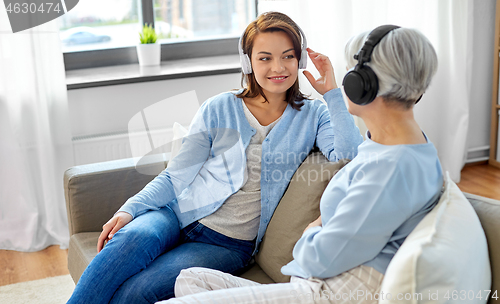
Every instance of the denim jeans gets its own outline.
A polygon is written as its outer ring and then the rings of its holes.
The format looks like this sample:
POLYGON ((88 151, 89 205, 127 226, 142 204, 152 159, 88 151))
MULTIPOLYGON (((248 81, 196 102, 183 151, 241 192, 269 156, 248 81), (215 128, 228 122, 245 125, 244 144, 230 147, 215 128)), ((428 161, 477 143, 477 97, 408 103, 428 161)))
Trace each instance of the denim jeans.
POLYGON ((168 206, 157 211, 149 211, 139 216, 117 232, 104 248, 91 262, 82 275, 68 303, 152 303, 174 297, 174 286, 176 278, 182 269, 196 266, 214 269, 234 274, 239 272, 249 263, 254 246, 254 241, 248 241, 231 238, 212 230, 197 221, 180 230, 176 215, 168 206))

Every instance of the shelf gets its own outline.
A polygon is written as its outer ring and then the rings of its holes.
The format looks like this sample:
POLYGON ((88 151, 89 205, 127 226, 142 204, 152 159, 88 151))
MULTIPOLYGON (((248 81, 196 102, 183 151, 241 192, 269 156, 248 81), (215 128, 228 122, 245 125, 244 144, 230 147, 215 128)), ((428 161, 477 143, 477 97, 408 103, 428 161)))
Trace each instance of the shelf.
POLYGON ((227 55, 223 56, 203 57, 197 58, 166 61, 162 61, 160 66, 147 67, 142 67, 137 64, 81 69, 66 71, 66 82, 68 90, 98 87, 103 86, 126 84, 151 81, 175 79, 233 73, 238 73, 241 71, 239 55, 227 55))
POLYGON ((500 162, 499 162, 495 160, 490 159, 488 164, 500 169, 500 162))
POLYGON ((493 64, 493 82, 491 116, 490 148, 489 163, 491 165, 500 168, 500 135, 499 120, 500 109, 499 78, 500 40, 500 0, 496 0, 495 34, 494 38, 495 42, 493 64))

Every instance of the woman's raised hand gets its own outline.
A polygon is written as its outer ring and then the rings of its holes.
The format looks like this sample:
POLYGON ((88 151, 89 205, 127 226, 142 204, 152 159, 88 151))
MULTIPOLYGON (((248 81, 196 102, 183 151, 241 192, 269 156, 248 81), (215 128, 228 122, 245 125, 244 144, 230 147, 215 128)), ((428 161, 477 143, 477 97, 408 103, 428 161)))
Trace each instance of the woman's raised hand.
POLYGON ((103 230, 100 235, 98 239, 97 246, 97 252, 99 253, 103 248, 105 242, 111 240, 114 234, 123 227, 131 221, 133 216, 126 212, 118 212, 103 226, 103 230))
POLYGON ((328 57, 320 53, 315 52, 311 49, 307 47, 308 54, 313 63, 320 74, 320 78, 316 79, 314 77, 309 71, 305 70, 303 73, 316 91, 322 95, 331 90, 337 88, 334 74, 333 67, 328 57))

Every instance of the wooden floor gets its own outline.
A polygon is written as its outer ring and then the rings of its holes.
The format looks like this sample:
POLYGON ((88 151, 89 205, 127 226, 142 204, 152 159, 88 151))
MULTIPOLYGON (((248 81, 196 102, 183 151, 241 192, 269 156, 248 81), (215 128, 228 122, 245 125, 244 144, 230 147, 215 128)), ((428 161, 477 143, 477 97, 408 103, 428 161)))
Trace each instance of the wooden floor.
POLYGON ((44 250, 36 252, 27 253, 8 250, 0 250, 0 286, 21 282, 36 280, 48 277, 51 277, 69 274, 67 267, 67 250, 61 250, 59 246, 50 246, 44 250))
POLYGON ((484 165, 467 166, 462 169, 461 176, 461 180, 459 184, 457 184, 462 191, 487 197, 495 199, 500 200, 500 169, 489 165, 484 164, 484 165))
MULTIPOLYGON (((0 286, 21 282, 68 274, 67 265, 67 250, 62 250, 57 246, 51 246, 44 250, 32 253, 26 253, 4 250, 0 250, 0 286)), ((462 170, 461 181, 458 185, 462 191, 487 197, 500 200, 500 169, 487 165, 476 165, 472 166, 467 166, 462 170)))

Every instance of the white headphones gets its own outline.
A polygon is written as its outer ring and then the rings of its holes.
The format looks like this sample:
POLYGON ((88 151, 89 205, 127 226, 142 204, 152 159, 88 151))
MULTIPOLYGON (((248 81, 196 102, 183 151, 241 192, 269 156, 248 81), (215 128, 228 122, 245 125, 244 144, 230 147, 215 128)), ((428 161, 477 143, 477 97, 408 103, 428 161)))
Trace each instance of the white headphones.
MULTIPOLYGON (((248 55, 243 52, 242 45, 242 41, 244 33, 240 37, 238 46, 242 71, 245 74, 251 74, 252 72, 251 61, 248 55)), ((307 66, 307 43, 304 32, 303 32, 301 28, 297 25, 297 27, 302 37, 302 41, 301 58, 299 62, 298 67, 300 69, 305 69, 307 66)))

